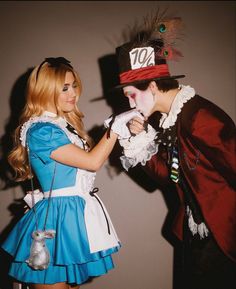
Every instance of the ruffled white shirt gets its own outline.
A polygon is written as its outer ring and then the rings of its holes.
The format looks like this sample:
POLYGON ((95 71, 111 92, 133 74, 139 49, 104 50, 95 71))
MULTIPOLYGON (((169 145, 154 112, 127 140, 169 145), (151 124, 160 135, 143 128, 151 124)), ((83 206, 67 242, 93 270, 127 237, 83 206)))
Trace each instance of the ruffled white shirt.
POLYGON ((181 111, 185 103, 193 97, 194 97, 195 93, 195 91, 192 87, 188 86, 181 85, 179 86, 180 90, 177 94, 172 103, 169 113, 162 113, 162 116, 158 125, 164 129, 166 129, 174 125, 176 122, 178 115, 181 111))

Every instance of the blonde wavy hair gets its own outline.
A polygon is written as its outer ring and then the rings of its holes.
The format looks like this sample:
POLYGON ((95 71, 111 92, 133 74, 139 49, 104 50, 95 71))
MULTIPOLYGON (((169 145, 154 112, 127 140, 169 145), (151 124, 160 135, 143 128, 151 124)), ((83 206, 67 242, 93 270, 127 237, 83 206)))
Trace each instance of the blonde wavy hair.
POLYGON ((68 65, 62 63, 55 67, 46 62, 41 66, 36 66, 30 75, 27 84, 26 103, 19 120, 19 125, 16 129, 13 135, 14 147, 8 157, 8 161, 14 170, 15 174, 14 179, 17 181, 23 181, 31 177, 28 160, 27 149, 21 144, 20 137, 20 132, 22 125, 32 117, 40 116, 47 108, 48 105, 54 105, 58 114, 56 115, 65 117, 68 121, 76 130, 81 137, 86 140, 90 147, 92 146, 93 142, 85 131, 82 119, 84 116, 77 106, 76 104, 74 110, 68 113, 63 113, 58 104, 58 97, 62 90, 64 85, 66 72, 71 72, 78 84, 77 91, 77 102, 82 90, 81 81, 76 71, 68 65))

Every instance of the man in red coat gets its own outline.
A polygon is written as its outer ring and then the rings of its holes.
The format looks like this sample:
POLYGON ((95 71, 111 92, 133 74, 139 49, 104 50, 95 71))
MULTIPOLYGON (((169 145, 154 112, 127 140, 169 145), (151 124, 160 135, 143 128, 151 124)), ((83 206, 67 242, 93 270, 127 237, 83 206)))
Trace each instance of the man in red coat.
POLYGON ((228 115, 216 105, 196 94, 194 89, 189 86, 180 85, 176 79, 184 75, 171 76, 166 61, 181 55, 172 45, 181 22, 179 18, 164 20, 154 17, 137 37, 117 48, 117 57, 120 70, 120 85, 116 88, 122 88, 125 96, 128 98, 131 108, 136 107, 147 119, 156 112, 162 113, 156 129, 146 123, 144 132, 136 134, 144 124, 141 119, 133 119, 128 126, 133 134, 132 138, 119 140, 124 153, 121 159, 123 165, 126 170, 141 163, 146 172, 158 182, 166 184, 170 182, 174 184, 180 199, 180 206, 172 229, 183 244, 183 282, 180 289, 236 289, 236 163, 235 159, 236 137, 236 131, 234 123, 228 115))

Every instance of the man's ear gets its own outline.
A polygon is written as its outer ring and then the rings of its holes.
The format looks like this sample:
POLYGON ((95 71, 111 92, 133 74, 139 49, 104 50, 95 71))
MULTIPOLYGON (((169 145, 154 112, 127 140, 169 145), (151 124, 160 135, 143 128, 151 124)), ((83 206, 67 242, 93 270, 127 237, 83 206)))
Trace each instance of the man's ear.
POLYGON ((151 81, 149 85, 149 87, 153 95, 155 95, 158 90, 158 89, 157 85, 155 81, 151 81))

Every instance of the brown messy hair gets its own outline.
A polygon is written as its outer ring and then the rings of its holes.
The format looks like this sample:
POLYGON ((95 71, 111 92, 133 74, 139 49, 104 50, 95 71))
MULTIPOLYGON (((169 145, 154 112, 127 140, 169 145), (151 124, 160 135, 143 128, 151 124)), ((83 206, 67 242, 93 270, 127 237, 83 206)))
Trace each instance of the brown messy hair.
MULTIPOLYGON (((152 80, 155 81, 157 86, 160 91, 166 92, 172 89, 178 88, 179 86, 179 82, 175 79, 160 79, 156 80, 152 80)), ((145 91, 148 87, 151 81, 146 81, 144 82, 138 83, 134 85, 137 89, 145 91)))
POLYGON ((27 83, 26 103, 19 120, 19 124, 13 135, 14 147, 8 157, 8 161, 16 173, 14 177, 16 181, 23 181, 31 177, 30 172, 26 147, 21 144, 20 137, 20 132, 22 125, 32 117, 40 116, 46 109, 48 104, 54 104, 57 111, 57 115, 60 116, 65 117, 68 122, 74 127, 82 138, 86 140, 90 147, 92 146, 92 141, 84 129, 82 119, 84 116, 77 106, 75 105, 74 110, 68 113, 63 113, 58 104, 58 97, 61 92, 64 85, 66 72, 71 72, 78 84, 77 93, 77 102, 82 90, 81 81, 79 76, 73 68, 65 64, 61 64, 56 67, 52 67, 46 61, 40 68, 38 72, 39 66, 35 67, 30 76, 27 83))

